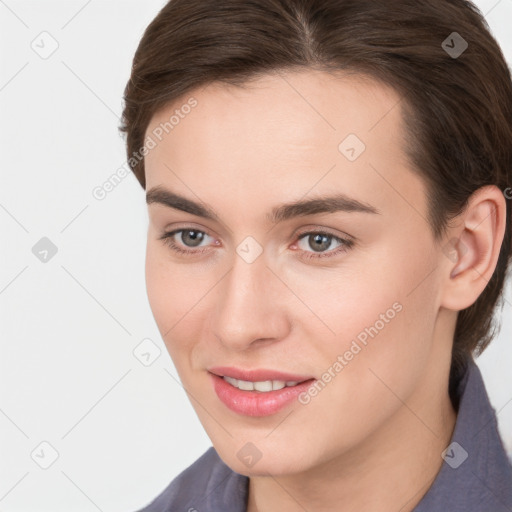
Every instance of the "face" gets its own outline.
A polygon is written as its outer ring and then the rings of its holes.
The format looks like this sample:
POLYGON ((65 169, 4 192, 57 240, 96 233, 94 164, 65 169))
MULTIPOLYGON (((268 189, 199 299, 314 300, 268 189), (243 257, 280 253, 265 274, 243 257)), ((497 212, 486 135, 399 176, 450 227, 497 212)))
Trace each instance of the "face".
POLYGON ((146 156, 146 191, 159 187, 190 201, 165 201, 164 195, 148 204, 149 220, 146 260, 146 280, 148 297, 158 328, 197 415, 221 458, 234 470, 245 475, 289 474, 308 470, 369 445, 397 417, 402 400, 426 399, 423 385, 433 366, 436 349, 435 324, 440 302, 439 276, 436 269, 441 257, 427 223, 426 189, 404 154, 404 137, 399 96, 391 88, 356 75, 331 76, 320 72, 305 71, 261 78, 244 89, 218 84, 209 85, 155 114, 146 133, 157 143, 146 156), (220 375, 230 374, 226 367, 244 370, 269 370, 265 373, 232 373, 249 381, 284 380, 307 382, 279 390, 237 390, 220 375), (309 207, 283 208, 288 203, 314 201, 309 207), (178 108, 173 129, 161 130, 178 108), (212 214, 189 208, 193 201, 212 214), (192 96, 194 108, 183 107, 192 96))

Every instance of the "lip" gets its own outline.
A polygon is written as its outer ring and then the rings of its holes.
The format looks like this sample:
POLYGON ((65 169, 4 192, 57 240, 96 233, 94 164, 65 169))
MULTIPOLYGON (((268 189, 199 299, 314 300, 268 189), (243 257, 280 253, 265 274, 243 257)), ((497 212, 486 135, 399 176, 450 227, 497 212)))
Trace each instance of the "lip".
MULTIPOLYGON (((293 386, 267 392, 251 391, 241 390, 233 386, 223 379, 223 377, 211 372, 208 374, 212 380, 213 387, 220 401, 230 410, 241 415, 255 417, 259 417, 268 416, 276 413, 288 406, 297 399, 300 394, 306 391, 309 387, 317 379, 311 378, 293 386)), ((286 374, 279 372, 272 372, 273 376, 279 375, 287 377, 285 379, 279 378, 273 379, 260 377, 264 372, 263 370, 255 380, 288 380, 288 377, 299 377, 296 375, 286 374)), ((246 378, 241 380, 250 380, 246 378)), ((265 375, 269 375, 268 371, 265 375)))
POLYGON ((236 379, 255 382, 256 381, 279 380, 287 382, 287 381, 291 381, 301 382, 315 378, 310 375, 304 375, 292 374, 270 369, 255 369, 251 370, 247 369, 242 369, 234 367, 212 367, 207 369, 209 372, 221 377, 226 376, 231 377, 236 379))

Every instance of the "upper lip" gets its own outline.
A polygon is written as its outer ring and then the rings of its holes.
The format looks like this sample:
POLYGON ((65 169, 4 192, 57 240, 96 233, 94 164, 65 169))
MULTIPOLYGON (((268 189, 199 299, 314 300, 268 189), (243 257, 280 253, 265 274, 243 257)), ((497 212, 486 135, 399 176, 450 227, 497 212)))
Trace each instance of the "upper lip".
POLYGON ((287 382, 291 381, 296 382, 301 382, 312 379, 315 377, 296 374, 293 374, 270 369, 245 369, 233 367, 209 367, 208 371, 219 376, 226 376, 240 380, 256 382, 259 381, 278 380, 287 382))

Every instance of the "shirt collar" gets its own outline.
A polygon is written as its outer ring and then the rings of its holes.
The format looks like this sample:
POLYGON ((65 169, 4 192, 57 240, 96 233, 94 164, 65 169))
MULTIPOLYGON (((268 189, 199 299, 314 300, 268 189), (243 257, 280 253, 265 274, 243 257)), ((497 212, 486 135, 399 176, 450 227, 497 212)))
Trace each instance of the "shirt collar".
POLYGON ((497 512, 512 512, 512 469, 500 437, 495 412, 490 403, 481 373, 473 358, 469 356, 466 360, 464 370, 456 388, 456 397, 459 403, 456 422, 451 442, 441 456, 444 460, 440 470, 428 491, 413 512, 429 512, 437 510, 463 510, 467 512, 479 512, 486 510, 497 512))

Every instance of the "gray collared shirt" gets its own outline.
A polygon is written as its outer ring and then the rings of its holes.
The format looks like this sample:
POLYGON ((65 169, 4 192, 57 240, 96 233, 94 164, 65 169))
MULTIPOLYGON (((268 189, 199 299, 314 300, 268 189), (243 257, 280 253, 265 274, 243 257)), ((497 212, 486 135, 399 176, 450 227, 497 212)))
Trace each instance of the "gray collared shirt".
MULTIPOLYGON (((455 427, 451 442, 443 456, 444 462, 429 490, 415 508, 413 512, 512 512, 512 468, 498 431, 495 412, 490 403, 480 371, 473 359, 469 358, 464 372, 456 388, 456 397, 459 403, 455 427)), ((233 471, 221 460, 214 448, 210 447, 203 455, 181 473, 148 505, 137 512, 246 512, 247 506, 249 478, 233 471)))

